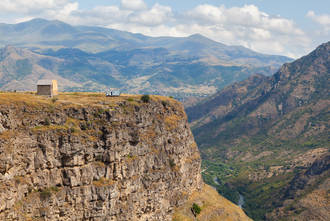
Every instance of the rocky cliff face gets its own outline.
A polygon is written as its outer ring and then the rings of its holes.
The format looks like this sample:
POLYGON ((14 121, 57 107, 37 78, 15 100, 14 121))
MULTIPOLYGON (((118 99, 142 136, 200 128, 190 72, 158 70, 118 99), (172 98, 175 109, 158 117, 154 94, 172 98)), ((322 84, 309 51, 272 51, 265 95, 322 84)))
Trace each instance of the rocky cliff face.
POLYGON ((152 97, 149 103, 143 103, 138 96, 115 98, 106 98, 99 95, 83 94, 60 95, 57 99, 43 98, 28 94, 0 93, 0 220, 170 220, 174 207, 182 205, 191 193, 201 188, 200 164, 201 162, 198 150, 191 133, 181 104, 171 99, 152 97))

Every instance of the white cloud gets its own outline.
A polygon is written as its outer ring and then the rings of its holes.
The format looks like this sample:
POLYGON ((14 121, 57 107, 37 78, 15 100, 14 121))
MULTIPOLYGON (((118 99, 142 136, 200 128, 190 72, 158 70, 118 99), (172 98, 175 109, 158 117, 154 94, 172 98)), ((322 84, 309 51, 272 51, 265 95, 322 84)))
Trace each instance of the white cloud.
POLYGON ((223 7, 218 7, 206 4, 204 4, 196 7, 190 11, 186 13, 187 17, 189 17, 196 21, 198 21, 198 23, 213 24, 225 22, 226 18, 223 13, 223 7))
POLYGON ((265 13, 259 10, 256 6, 252 5, 245 5, 242 7, 225 8, 224 6, 217 7, 210 5, 205 4, 196 7, 186 14, 194 20, 194 22, 201 23, 206 21, 210 22, 207 24, 217 24, 232 25, 248 27, 257 28, 261 28, 270 30, 281 33, 289 33, 302 34, 301 30, 295 27, 295 25, 293 21, 284 18, 276 17, 272 17, 265 13))
POLYGON ((77 2, 73 2, 75 3, 69 3, 65 5, 61 8, 56 10, 52 10, 52 9, 45 13, 56 19, 60 20, 62 19, 70 16, 72 12, 73 12, 77 11, 79 6, 77 2))
POLYGON ((121 0, 121 7, 126 10, 131 10, 135 11, 144 10, 148 7, 147 6, 143 0, 121 0))
POLYGON ((78 10, 79 6, 78 2, 74 2, 70 0, 11 0, 0 0, 0 19, 6 22, 16 22, 25 21, 29 18, 35 18, 40 17, 38 18, 55 19, 64 20, 71 15, 74 11, 78 10))
POLYGON ((1 0, 0 3, 0 11, 3 13, 7 13, 11 12, 18 13, 28 13, 40 11, 42 10, 57 9, 64 7, 68 4, 70 4, 69 0, 17 0, 1 0))
POLYGON ((316 42, 325 42, 329 41, 330 31, 330 14, 324 14, 318 15, 313 11, 308 11, 306 15, 306 17, 310 18, 312 20, 316 23, 318 24, 317 29, 312 32, 313 34, 314 32, 313 41, 316 42))
POLYGON ((307 16, 308 17, 312 19, 314 21, 324 26, 330 26, 330 14, 328 14, 316 15, 314 11, 308 11, 307 16))
POLYGON ((131 14, 128 19, 129 21, 130 22, 148 26, 152 26, 159 25, 163 24, 170 20, 172 16, 172 11, 170 7, 159 5, 161 4, 155 4, 150 10, 140 11, 141 12, 131 14))
POLYGON ((196 27, 189 30, 199 30, 200 33, 207 33, 207 36, 215 40, 229 44, 240 44, 255 50, 266 53, 271 53, 291 55, 294 54, 297 56, 304 54, 304 50, 309 41, 306 35, 301 29, 297 27, 293 21, 288 19, 277 16, 271 16, 266 13, 261 11, 254 5, 245 5, 242 7, 237 7, 227 8, 222 5, 217 7, 212 5, 204 4, 196 7, 185 14, 185 20, 188 21, 191 26, 196 27), (299 45, 296 49, 292 45, 296 46, 299 45))
POLYGON ((132 12, 130 11, 123 10, 117 6, 98 6, 88 11, 82 10, 78 10, 71 13, 71 15, 61 20, 63 20, 71 24, 80 25, 89 25, 106 26, 110 24, 114 24, 124 22, 122 23, 126 22, 128 17, 132 12))

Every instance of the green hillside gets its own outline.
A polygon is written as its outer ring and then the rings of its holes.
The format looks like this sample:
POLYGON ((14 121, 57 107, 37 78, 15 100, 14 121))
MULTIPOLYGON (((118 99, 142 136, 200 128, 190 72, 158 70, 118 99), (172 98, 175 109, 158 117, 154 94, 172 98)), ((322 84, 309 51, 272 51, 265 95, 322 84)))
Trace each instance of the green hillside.
POLYGON ((320 46, 310 54, 282 67, 277 73, 270 77, 257 76, 251 77, 245 81, 229 86, 201 103, 186 110, 190 120, 195 138, 201 150, 205 168, 204 179, 210 184, 216 186, 218 190, 236 203, 241 193, 245 198, 244 208, 249 216, 256 220, 277 220, 277 215, 289 219, 285 214, 298 215, 311 208, 294 207, 302 197, 314 190, 318 190, 319 186, 327 180, 323 175, 330 169, 326 167, 323 172, 314 177, 313 184, 303 186, 299 193, 290 196, 294 200, 288 205, 284 204, 288 198, 284 190, 290 188, 292 180, 299 174, 304 174, 316 160, 320 160, 329 153, 329 87, 330 59, 330 41, 320 46), (277 208, 283 208, 282 215, 272 212, 277 208), (287 212, 291 208, 295 211, 287 212))

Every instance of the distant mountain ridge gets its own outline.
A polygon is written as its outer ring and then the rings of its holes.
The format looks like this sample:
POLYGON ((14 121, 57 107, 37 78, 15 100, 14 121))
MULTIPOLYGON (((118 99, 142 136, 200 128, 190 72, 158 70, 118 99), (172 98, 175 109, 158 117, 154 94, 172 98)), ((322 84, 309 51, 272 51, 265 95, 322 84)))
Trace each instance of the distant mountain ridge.
POLYGON ((282 56, 264 55, 240 46, 228 46, 211 40, 198 34, 187 37, 153 37, 105 28, 84 26, 72 26, 60 21, 50 21, 42 19, 32 19, 34 20, 16 24, 0 24, 0 45, 5 46, 1 50, 2 58, 0 62, 0 90, 35 90, 35 82, 42 77, 52 77, 59 80, 60 90, 73 91, 103 91, 109 88, 117 88, 126 93, 157 94, 177 97, 176 98, 193 96, 198 97, 212 94, 231 83, 245 79, 256 73, 270 75, 276 71, 282 64, 292 59, 282 56), (10 52, 22 50, 22 56, 10 56, 10 52))
POLYGON ((58 80, 59 84, 60 90, 73 91, 99 91, 108 88, 120 88, 122 91, 130 93, 157 93, 177 96, 181 94, 206 94, 213 93, 218 89, 234 81, 244 79, 256 71, 268 72, 269 68, 260 68, 241 66, 236 66, 206 65, 206 64, 179 57, 173 57, 168 50, 160 48, 150 49, 135 49, 131 51, 108 51, 95 54, 82 51, 79 49, 67 48, 59 49, 58 51, 48 50, 41 54, 27 49, 8 46, 0 50, 0 89, 5 90, 35 90, 37 80, 44 78, 53 78, 58 80))
POLYGON ((233 200, 237 200, 238 195, 237 191, 244 195, 246 201, 245 208, 250 216, 256 220, 276 220, 280 217, 290 220, 299 217, 297 220, 329 220, 330 214, 326 211, 320 210, 321 204, 312 205, 311 201, 306 202, 307 198, 319 197, 314 201, 322 201, 321 192, 329 191, 329 176, 329 168, 325 162, 319 174, 313 175, 311 181, 305 182, 307 175, 305 175, 313 164, 319 160, 323 162, 329 152, 330 87, 329 83, 330 67, 330 41, 321 45, 311 53, 291 63, 284 64, 277 73, 269 77, 258 75, 253 76, 246 80, 226 87, 222 90, 198 104, 186 109, 194 135, 202 154, 206 170, 204 178, 211 184, 217 186, 218 190, 233 200), (294 180, 304 180, 303 185, 295 186, 294 180), (220 184, 213 182, 214 177, 218 179, 220 184), (307 195, 312 191, 318 195, 307 195))
POLYGON ((249 64, 254 63, 258 66, 282 64, 292 59, 282 56, 277 56, 261 54, 240 46, 228 46, 211 40, 199 34, 197 34, 187 37, 150 37, 139 34, 135 34, 123 31, 99 27, 83 26, 73 26, 57 20, 50 21, 43 19, 33 19, 29 21, 16 24, 0 24, 0 48, 9 45, 34 49, 53 48, 51 49, 68 48, 77 48, 89 52, 99 52, 109 50, 116 50, 125 51, 140 48, 164 48, 181 55, 185 55, 189 57, 202 57, 211 55, 224 61, 234 64, 249 64))
POLYGON ((120 88, 123 92, 130 93, 143 93, 160 94, 177 97, 184 96, 198 96, 213 93, 225 86, 233 82, 245 79, 254 73, 260 73, 267 74, 273 72, 274 67, 270 66, 262 67, 245 66, 237 65, 232 66, 228 65, 211 65, 185 57, 173 56, 171 52, 164 48, 134 49, 130 51, 117 51, 111 50, 95 54, 82 51, 80 49, 66 48, 60 49, 56 51, 48 50, 41 53, 34 52, 27 49, 16 48, 11 45, 0 50, 2 57, 0 60, 0 89, 5 90, 34 90, 36 81, 41 78, 50 77, 57 79, 61 90, 72 91, 99 91, 108 88, 120 88), (16 56, 17 53, 22 56, 16 56))

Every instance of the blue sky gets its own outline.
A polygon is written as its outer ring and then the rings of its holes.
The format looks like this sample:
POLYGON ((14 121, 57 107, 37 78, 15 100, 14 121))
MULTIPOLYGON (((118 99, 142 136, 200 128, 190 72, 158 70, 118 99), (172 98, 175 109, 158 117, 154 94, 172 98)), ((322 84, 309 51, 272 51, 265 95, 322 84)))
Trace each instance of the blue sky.
MULTIPOLYGON (((322 14, 330 14, 330 0, 263 0, 177 0, 179 1, 171 0, 144 0, 150 6, 156 3, 170 6, 176 11, 182 11, 191 9, 196 6, 202 4, 221 5, 225 5, 228 7, 241 7, 247 4, 253 4, 259 7, 259 9, 273 15, 279 15, 288 18, 292 19, 298 24, 307 26, 311 27, 313 24, 306 19, 306 14, 309 10, 313 10, 315 13, 322 14)), ((87 9, 95 6, 96 5, 119 5, 121 0, 81 0, 80 3, 81 7, 87 9)))
POLYGON ((330 40, 330 0, 221 0, 112 0, 0 0, 0 22, 7 23, 16 23, 39 17, 47 19, 58 19, 73 25, 95 25, 154 36, 173 36, 177 37, 188 36, 192 34, 199 33, 216 41, 230 45, 242 45, 259 52, 284 55, 296 58, 306 54, 322 43, 330 40))

